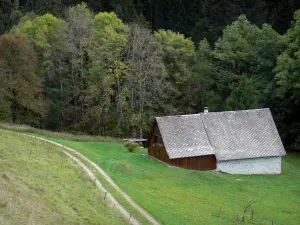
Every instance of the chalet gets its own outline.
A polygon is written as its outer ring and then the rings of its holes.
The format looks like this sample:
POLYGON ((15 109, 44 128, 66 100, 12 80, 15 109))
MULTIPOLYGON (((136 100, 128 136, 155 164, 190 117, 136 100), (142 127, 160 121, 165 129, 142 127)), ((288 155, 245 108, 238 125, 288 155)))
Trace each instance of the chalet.
POLYGON ((148 139, 148 155, 156 158, 170 165, 192 170, 215 170, 233 174, 281 174, 281 157, 286 154, 275 124, 269 109, 260 109, 236 111, 214 112, 210 112, 206 109, 204 113, 176 116, 156 117, 152 130, 148 139))

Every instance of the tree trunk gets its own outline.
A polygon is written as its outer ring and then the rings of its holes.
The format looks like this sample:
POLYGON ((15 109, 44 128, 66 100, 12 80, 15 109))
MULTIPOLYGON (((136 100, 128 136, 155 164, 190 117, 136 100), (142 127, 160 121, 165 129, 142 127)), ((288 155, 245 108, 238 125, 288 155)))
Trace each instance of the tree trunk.
POLYGON ((140 79, 139 83, 140 89, 140 138, 142 138, 143 134, 143 99, 142 86, 142 82, 140 79))
POLYGON ((117 127, 120 128, 122 121, 122 105, 121 92, 121 88, 120 81, 118 78, 116 82, 117 90, 117 115, 118 113, 117 117, 118 115, 117 122, 117 127))
POLYGON ((84 65, 83 55, 84 53, 82 45, 82 42, 80 42, 80 94, 82 98, 81 105, 81 113, 82 119, 84 130, 85 131, 86 122, 85 120, 85 116, 84 99, 84 79, 85 77, 83 65, 84 65))
POLYGON ((104 118, 104 136, 107 136, 108 134, 108 111, 106 108, 104 118))
POLYGON ((62 77, 61 64, 61 60, 60 63, 59 73, 60 77, 60 96, 61 112, 61 123, 63 123, 64 113, 63 97, 63 86, 62 77))
POLYGON ((100 110, 99 109, 98 116, 98 130, 100 136, 101 134, 101 119, 102 115, 100 110))
POLYGON ((11 108, 10 106, 11 113, 12 123, 16 123, 17 117, 17 103, 15 99, 14 98, 11 102, 11 108))

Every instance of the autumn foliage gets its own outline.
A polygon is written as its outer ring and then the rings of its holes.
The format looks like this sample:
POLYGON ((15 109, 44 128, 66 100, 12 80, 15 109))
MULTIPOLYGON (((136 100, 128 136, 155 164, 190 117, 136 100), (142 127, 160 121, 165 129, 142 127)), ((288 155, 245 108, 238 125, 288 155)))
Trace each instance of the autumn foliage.
POLYGON ((45 106, 43 100, 42 80, 37 71, 37 61, 35 53, 33 49, 23 37, 16 35, 4 35, 0 37, 0 77, 1 81, 0 86, 0 94, 9 102, 12 121, 16 122, 19 116, 23 116, 26 114, 37 114, 41 115, 45 114, 45 106))

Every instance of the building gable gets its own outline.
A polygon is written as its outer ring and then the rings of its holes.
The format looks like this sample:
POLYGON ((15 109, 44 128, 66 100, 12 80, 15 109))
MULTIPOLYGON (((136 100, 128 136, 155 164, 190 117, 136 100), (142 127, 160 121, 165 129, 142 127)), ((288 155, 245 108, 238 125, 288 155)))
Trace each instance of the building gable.
POLYGON ((180 116, 164 117, 156 118, 157 123, 160 131, 162 135, 162 138, 170 159, 209 155, 216 154, 208 139, 206 131, 203 124, 202 118, 197 115, 190 115, 188 116, 180 116))

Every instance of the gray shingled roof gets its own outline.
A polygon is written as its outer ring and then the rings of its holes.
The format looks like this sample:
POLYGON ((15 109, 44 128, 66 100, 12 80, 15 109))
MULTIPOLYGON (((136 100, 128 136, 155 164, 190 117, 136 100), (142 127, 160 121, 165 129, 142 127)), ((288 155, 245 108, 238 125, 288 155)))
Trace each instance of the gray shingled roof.
POLYGON ((210 144, 204 127, 202 121, 202 117, 198 115, 190 115, 186 116, 180 116, 160 117, 156 118, 163 140, 165 146, 170 159, 171 158, 178 158, 198 156, 205 155, 215 154, 214 148, 210 144))
POLYGON ((177 116, 157 117, 156 120, 159 128, 168 154, 170 159, 215 154, 218 161, 227 160, 275 156, 281 156, 285 154, 285 151, 269 109, 257 109, 253 110, 232 111, 220 112, 214 112, 177 116))

